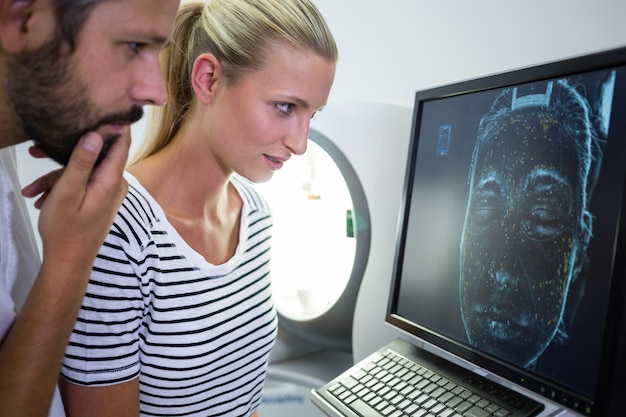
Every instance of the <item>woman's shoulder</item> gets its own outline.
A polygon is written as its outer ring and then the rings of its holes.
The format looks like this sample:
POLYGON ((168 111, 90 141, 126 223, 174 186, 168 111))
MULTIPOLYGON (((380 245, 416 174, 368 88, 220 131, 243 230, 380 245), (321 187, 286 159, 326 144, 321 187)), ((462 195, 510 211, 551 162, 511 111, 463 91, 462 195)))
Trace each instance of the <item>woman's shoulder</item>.
POLYGON ((257 190, 252 182, 241 176, 234 174, 231 178, 231 182, 236 188, 244 202, 244 206, 248 206, 251 211, 259 211, 270 212, 270 208, 266 200, 261 193, 257 190))
POLYGON ((125 177, 129 185, 127 194, 120 207, 112 228, 112 233, 117 235, 132 246, 137 245, 142 248, 152 239, 151 235, 155 229, 164 217, 162 210, 158 204, 132 175, 125 173, 125 177))

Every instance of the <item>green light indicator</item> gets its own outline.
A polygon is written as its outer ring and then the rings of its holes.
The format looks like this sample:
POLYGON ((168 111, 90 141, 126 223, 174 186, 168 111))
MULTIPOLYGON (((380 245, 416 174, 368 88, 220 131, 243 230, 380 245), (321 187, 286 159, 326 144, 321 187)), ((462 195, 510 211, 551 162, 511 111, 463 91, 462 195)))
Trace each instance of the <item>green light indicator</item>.
POLYGON ((354 222, 352 210, 347 210, 346 213, 346 237, 352 238, 355 237, 354 232, 354 222))

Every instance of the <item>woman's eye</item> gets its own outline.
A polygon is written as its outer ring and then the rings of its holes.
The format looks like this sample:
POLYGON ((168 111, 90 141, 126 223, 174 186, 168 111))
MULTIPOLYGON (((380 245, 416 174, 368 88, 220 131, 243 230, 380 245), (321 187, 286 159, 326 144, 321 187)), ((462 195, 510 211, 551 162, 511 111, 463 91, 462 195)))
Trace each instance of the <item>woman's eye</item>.
POLYGON ((290 103, 277 103, 276 106, 280 112, 287 114, 291 113, 294 107, 294 105, 290 103))

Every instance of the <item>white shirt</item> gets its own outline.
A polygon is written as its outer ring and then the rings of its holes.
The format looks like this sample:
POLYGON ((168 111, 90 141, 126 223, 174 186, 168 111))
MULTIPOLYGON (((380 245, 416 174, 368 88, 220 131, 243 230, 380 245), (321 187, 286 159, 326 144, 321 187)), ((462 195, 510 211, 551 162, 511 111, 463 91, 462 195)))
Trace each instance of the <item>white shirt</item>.
POLYGON ((237 249, 230 259, 219 265, 212 264, 190 246, 169 222, 162 208, 132 175, 125 173, 130 187, 111 230, 95 261, 83 304, 67 349, 61 373, 68 381, 85 386, 107 386, 138 378, 140 386, 140 410, 142 416, 198 416, 217 415, 225 417, 250 415, 259 405, 268 360, 277 332, 276 313, 272 299, 269 263, 272 217, 267 204, 248 181, 234 175, 230 181, 243 200, 237 249))
MULTIPOLYGON (((24 198, 21 194, 21 189, 18 178, 15 154, 15 148, 0 149, 0 294, 0 339, 3 339, 7 331, 24 302, 37 275, 41 262, 34 234, 24 198)), ((65 415, 57 387, 49 414, 50 417, 64 417, 65 415)), ((0 415, 2 410, 0 405, 0 415)))

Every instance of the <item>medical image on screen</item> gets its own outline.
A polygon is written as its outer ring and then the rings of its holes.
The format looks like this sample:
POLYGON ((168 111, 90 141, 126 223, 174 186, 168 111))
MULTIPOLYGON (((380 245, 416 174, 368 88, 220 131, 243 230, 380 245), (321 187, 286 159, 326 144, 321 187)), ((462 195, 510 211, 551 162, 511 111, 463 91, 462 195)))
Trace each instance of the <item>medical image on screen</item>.
POLYGON ((397 313, 418 326, 462 346, 589 394, 593 392, 600 363, 617 225, 621 204, 626 143, 621 115, 624 99, 614 100, 626 80, 626 71, 620 68, 475 92, 425 101, 422 106, 406 230, 397 313))
POLYGON ((585 287, 581 272, 587 260, 587 247, 592 236, 593 216, 588 207, 596 178, 592 169, 598 169, 602 160, 600 139, 589 102, 565 79, 506 89, 500 94, 487 114, 481 119, 469 173, 469 192, 460 248, 460 302, 463 322, 469 343, 498 357, 531 368, 548 346, 556 340, 561 344, 567 341, 567 320, 574 317, 580 297, 567 297, 585 287))

